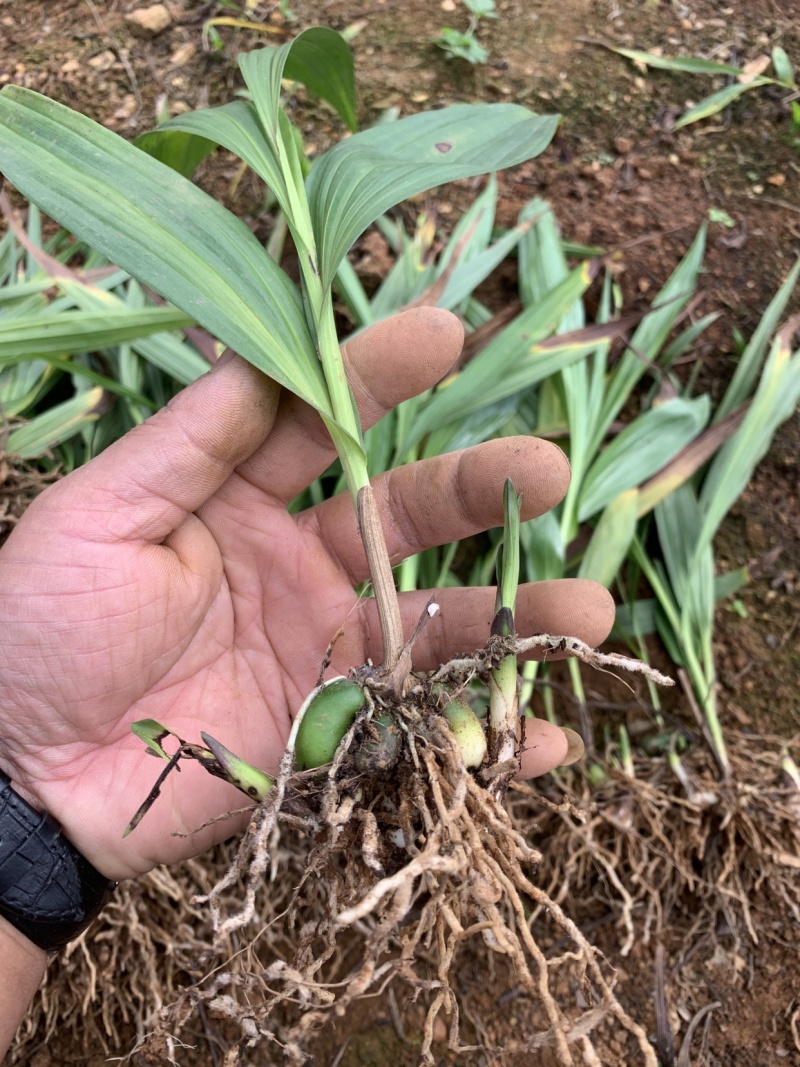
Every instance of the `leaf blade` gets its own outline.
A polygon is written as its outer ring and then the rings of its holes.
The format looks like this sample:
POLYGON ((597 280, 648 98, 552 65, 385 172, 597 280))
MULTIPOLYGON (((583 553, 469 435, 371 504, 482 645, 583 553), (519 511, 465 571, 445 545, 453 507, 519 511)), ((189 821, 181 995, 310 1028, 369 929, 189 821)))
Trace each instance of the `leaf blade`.
POLYGON ((315 233, 320 251, 320 270, 323 286, 329 286, 339 265, 355 239, 383 212, 412 195, 450 181, 508 167, 539 154, 550 143, 558 122, 558 116, 539 116, 516 104, 460 105, 406 117, 394 123, 365 130, 336 145, 313 166, 306 184, 315 233))
POLYGON ((0 168, 19 189, 57 220, 127 271, 138 277, 263 371, 327 415, 331 415, 327 390, 305 319, 299 294, 245 225, 185 179, 96 123, 38 94, 9 85, 0 94, 0 168), (55 171, 60 175, 58 184, 47 176, 55 171))

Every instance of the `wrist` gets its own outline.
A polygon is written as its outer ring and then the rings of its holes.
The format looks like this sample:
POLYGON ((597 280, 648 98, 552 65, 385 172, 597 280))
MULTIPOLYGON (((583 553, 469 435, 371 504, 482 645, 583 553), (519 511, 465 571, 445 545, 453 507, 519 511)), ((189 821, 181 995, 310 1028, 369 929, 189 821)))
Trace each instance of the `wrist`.
POLYGON ((3 963, 0 972, 0 1061, 4 1055, 13 1038, 19 1024, 24 1016, 45 972, 47 959, 46 953, 23 935, 6 920, 0 916, 0 959, 3 963))
POLYGON ((28 971, 40 970, 43 975, 46 966, 47 953, 21 932, 7 919, 0 915, 0 957, 4 961, 13 957, 20 967, 24 967, 28 971))
POLYGON ((61 833, 59 825, 49 815, 34 808, 12 787, 6 775, 0 773, 0 915, 24 939, 46 952, 53 952, 79 935, 102 909, 114 887, 61 833))

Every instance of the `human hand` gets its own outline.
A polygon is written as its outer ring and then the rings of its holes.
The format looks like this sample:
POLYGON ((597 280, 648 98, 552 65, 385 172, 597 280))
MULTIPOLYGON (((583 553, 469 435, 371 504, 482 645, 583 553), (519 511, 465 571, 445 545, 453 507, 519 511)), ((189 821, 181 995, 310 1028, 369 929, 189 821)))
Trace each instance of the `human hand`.
MULTIPOLYGON (((136 719, 155 718, 189 741, 206 731, 258 768, 276 770, 294 714, 315 683, 326 646, 342 624, 345 632, 335 647, 331 674, 382 656, 374 601, 358 602, 352 587, 368 575, 350 496, 345 493, 293 517, 285 505, 327 467, 335 455, 318 414, 235 356, 187 388, 166 408, 35 499, 0 553, 0 765, 17 785, 60 821, 68 838, 107 878, 122 879, 203 851, 242 825, 228 820, 178 838, 237 805, 237 793, 190 762, 167 780, 160 797, 134 834, 123 840, 123 828, 151 788, 159 768, 129 729, 136 719)), ((374 480, 392 562, 501 524, 503 485, 508 476, 522 495, 524 520, 548 510, 564 495, 570 475, 562 451, 542 440, 509 438, 402 467, 374 480)), ((377 324, 345 345, 345 357, 364 426, 373 424, 397 403, 434 385, 456 361, 463 338, 459 322, 446 312, 422 308, 377 324)), ((613 603, 602 586, 575 579, 520 587, 516 617, 518 631, 572 634, 595 646, 606 637, 613 621, 613 603)), ((485 643, 494 609, 494 589, 469 588, 436 592, 441 609, 414 647, 414 667, 423 670, 485 643)), ((565 735, 545 721, 529 720, 522 772, 529 777, 557 766, 567 754, 565 735)), ((420 590, 400 597, 405 628, 410 633, 431 594, 420 590)))

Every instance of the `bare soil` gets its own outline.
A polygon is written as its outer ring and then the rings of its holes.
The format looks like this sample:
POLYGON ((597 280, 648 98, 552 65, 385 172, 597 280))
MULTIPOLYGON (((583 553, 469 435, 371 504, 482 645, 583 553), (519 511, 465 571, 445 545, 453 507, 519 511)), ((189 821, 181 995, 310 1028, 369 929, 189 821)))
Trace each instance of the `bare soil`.
MULTIPOLYGON (((208 14, 236 14, 225 6, 173 0, 171 26, 151 40, 133 37, 122 16, 141 5, 133 0, 29 0, 23 5, 0 2, 0 83, 16 82, 50 95, 130 138, 153 126, 158 116, 228 99, 238 83, 234 59, 237 50, 285 40, 304 25, 362 26, 353 43, 365 125, 393 105, 405 113, 459 100, 515 100, 565 116, 557 140, 543 158, 501 176, 503 225, 535 194, 550 200, 568 239, 616 251, 616 269, 629 306, 646 306, 713 208, 725 209, 734 225, 711 223, 700 313, 722 311, 707 342, 692 354, 706 387, 721 391, 732 370, 731 328, 750 332, 800 250, 800 161, 784 96, 767 91, 747 94, 721 116, 674 135, 670 127, 686 103, 710 92, 711 83, 693 76, 641 71, 593 41, 745 61, 780 45, 800 65, 800 3, 796 0, 691 0, 672 4, 617 0, 498 0, 499 19, 481 25, 480 37, 491 53, 489 65, 475 68, 446 58, 430 41, 442 24, 466 25, 462 12, 427 0, 294 0, 295 23, 282 19, 276 3, 257 4, 250 15, 270 25, 272 34, 221 27, 223 52, 204 51, 200 32, 208 14)), ((734 1067, 800 1064, 798 923, 767 878, 751 880, 748 897, 759 939, 742 935, 735 901, 703 923, 704 882, 728 839, 725 826, 711 824, 704 846, 686 859, 696 880, 664 877, 660 916, 650 921, 639 902, 632 912, 637 938, 626 956, 618 892, 601 864, 590 862, 580 883, 569 875, 571 850, 581 838, 564 818, 527 811, 536 846, 545 853, 541 880, 563 876, 563 905, 616 969, 620 1000, 655 1035, 656 945, 664 946, 666 997, 678 1047, 695 1012, 715 1004, 695 1033, 687 1063, 734 1067), (547 841, 564 852, 549 862, 547 841)), ((800 419, 796 416, 783 430, 720 534, 717 548, 720 570, 755 563, 757 578, 719 612, 717 637, 724 723, 742 753, 759 757, 798 737, 800 642, 800 419)), ((87 941, 61 961, 11 1059, 15 1064, 99 1064, 129 1051, 154 988, 167 997, 197 973, 192 954, 204 920, 187 898, 223 870, 229 854, 224 850, 174 872, 159 872, 126 889, 87 941)), ((417 1063, 424 1007, 407 992, 366 999, 318 1037, 314 1060, 320 1067, 417 1063)), ((523 1043, 535 1011, 501 960, 464 954, 458 967, 469 1038, 485 1050, 523 1043)), ((203 165, 203 185, 263 234, 270 229, 258 181, 222 152, 203 165)), ((645 839, 625 783, 613 782, 595 797, 609 841, 643 846, 655 862, 671 843, 645 839)), ((221 1063, 231 1037, 223 1021, 203 1017, 176 1059, 185 1064, 221 1063)), ((548 1052, 471 1052, 455 1058, 440 1044, 442 1064, 549 1064, 548 1052)), ((474 185, 467 183, 420 198, 447 227, 474 196, 474 185)), ((330 112, 299 95, 305 139, 323 149, 336 134, 330 112)), ((506 266, 481 295, 498 310, 513 292, 513 265, 506 266)), ((603 1063, 617 1067, 636 1061, 633 1049, 611 1031, 604 1042, 603 1063)), ((364 271, 376 278, 386 263, 386 249, 372 235, 358 253, 364 271)), ((0 466, 4 498, 21 493, 24 475, 0 466)), ((274 1046, 250 1055, 253 1066, 282 1062, 274 1046)), ((590 696, 619 701, 603 679, 592 678, 590 696)), ((678 695, 667 709, 690 728, 692 716, 678 695)), ((573 1002, 583 993, 567 983, 558 993, 573 1002)), ((558 933, 543 929, 541 937, 557 946, 558 933)), ((576 776, 565 783, 581 793, 576 776)), ((543 786, 558 801, 559 788, 543 786)))

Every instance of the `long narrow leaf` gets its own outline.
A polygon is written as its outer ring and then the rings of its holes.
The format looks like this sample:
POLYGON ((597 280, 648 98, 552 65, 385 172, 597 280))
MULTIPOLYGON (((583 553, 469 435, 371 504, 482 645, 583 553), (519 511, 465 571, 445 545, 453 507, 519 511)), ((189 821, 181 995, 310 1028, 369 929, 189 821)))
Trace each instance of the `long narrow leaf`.
POLYGON ((635 386, 648 369, 648 364, 656 361, 669 334, 686 305, 695 292, 705 245, 706 226, 702 226, 690 248, 657 297, 654 306, 633 335, 629 348, 617 365, 604 397, 602 411, 596 422, 591 451, 598 451, 608 428, 623 407, 635 386))
POLYGON ((26 195, 60 223, 101 250, 104 255, 160 293, 266 373, 330 417, 327 390, 297 290, 267 254, 246 226, 191 183, 96 123, 29 90, 10 85, 0 92, 0 169, 26 195))
POLYGON ((65 311, 58 315, 15 318, 8 322, 0 321, 0 365, 49 354, 62 355, 84 352, 115 345, 154 333, 190 325, 192 320, 182 312, 170 307, 155 308, 151 307, 139 310, 124 308, 112 312, 94 313, 79 311, 65 311))
POLYGON ((747 485, 757 464, 765 454, 777 427, 792 415, 800 399, 800 351, 792 352, 793 334, 800 329, 800 315, 793 317, 779 333, 774 342, 758 387, 740 428, 715 457, 702 488, 701 501, 704 517, 697 539, 698 549, 710 543, 723 518, 747 485))
POLYGON ((628 552, 635 532, 638 507, 638 493, 636 489, 629 489, 619 495, 605 508, 588 544, 579 569, 578 577, 593 579, 607 587, 612 585, 628 552))
POLYGON ((732 65, 703 59, 699 57, 676 57, 658 56, 649 52, 617 47, 612 47, 611 50, 637 62, 654 68, 677 72, 696 73, 713 75, 717 74, 734 75, 741 75, 741 69, 732 65))
POLYGON ((714 421, 719 422, 749 397, 757 377, 768 345, 776 330, 794 290, 800 271, 800 259, 798 259, 768 306, 744 351, 722 399, 715 412, 714 421))
POLYGON ((553 332, 569 310, 590 285, 594 273, 592 264, 584 263, 575 269, 539 303, 523 312, 500 336, 496 338, 451 381, 443 386, 420 413, 401 448, 403 453, 431 430, 453 421, 459 421, 478 410, 519 392, 542 380, 573 359, 581 358, 582 352, 551 352, 543 356, 531 353, 534 344, 553 332))
POLYGON ((586 475, 579 502, 578 517, 581 522, 597 513, 622 492, 639 485, 648 479, 701 432, 709 418, 710 404, 708 395, 689 400, 674 398, 641 415, 625 428, 599 456, 586 475))
POLYGON ((28 423, 11 432, 5 445, 9 452, 29 458, 38 456, 60 443, 79 433, 88 425, 97 421, 102 413, 106 394, 98 386, 77 395, 37 416, 28 423))
POLYGON ((742 407, 729 415, 723 420, 713 424, 696 437, 640 488, 639 493, 639 518, 643 517, 662 500, 689 479, 706 464, 738 428, 744 418, 746 409, 742 407))
POLYGON ((756 87, 773 83, 771 79, 760 77, 745 83, 735 83, 724 88, 700 101, 697 105, 685 112, 674 125, 673 129, 676 130, 719 113, 742 94, 756 87))

